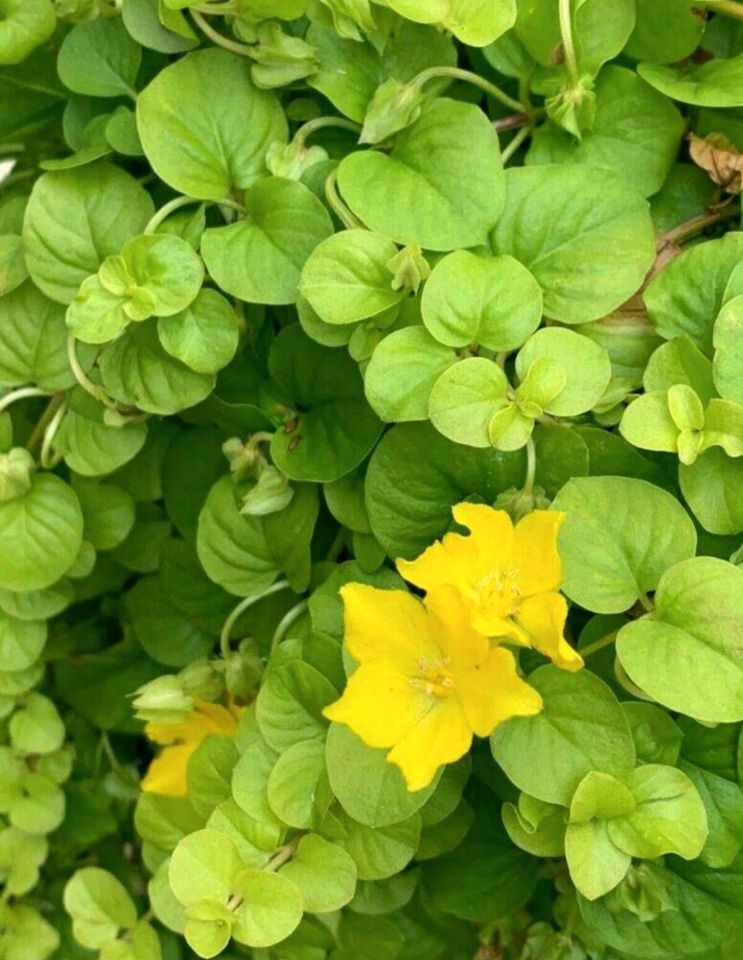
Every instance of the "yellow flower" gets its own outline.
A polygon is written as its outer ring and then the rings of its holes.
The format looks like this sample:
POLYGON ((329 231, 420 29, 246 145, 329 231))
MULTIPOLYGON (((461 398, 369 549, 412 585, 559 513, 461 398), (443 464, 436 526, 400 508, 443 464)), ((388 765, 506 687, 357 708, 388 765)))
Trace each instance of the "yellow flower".
POLYGON ((229 708, 197 699, 195 708, 186 721, 178 723, 148 723, 145 727, 145 734, 152 741, 165 747, 151 763, 140 785, 143 791, 174 796, 186 796, 188 791, 186 774, 188 762, 192 754, 204 739, 211 734, 233 735, 242 709, 234 707, 229 708))
POLYGON ((505 718, 537 714, 543 705, 539 694, 518 676, 514 654, 502 647, 495 646, 470 626, 460 597, 454 589, 443 588, 423 603, 406 591, 378 589, 353 582, 340 589, 345 604, 345 644, 359 666, 349 679, 341 699, 326 708, 325 715, 333 721, 347 725, 371 748, 392 748, 386 759, 400 767, 411 792, 429 785, 441 765, 456 761, 468 751, 474 734, 485 737, 505 718))
POLYGON ((565 515, 557 511, 536 510, 527 515, 514 526, 508 513, 488 506, 463 502, 453 508, 454 520, 471 531, 469 536, 449 532, 414 561, 397 560, 398 570, 406 580, 427 591, 437 591, 446 586, 455 588, 465 603, 472 626, 487 636, 534 648, 548 657, 559 667, 570 670, 581 669, 583 659, 565 640, 563 634, 568 604, 558 591, 562 580, 562 566, 557 547, 557 536, 565 515))

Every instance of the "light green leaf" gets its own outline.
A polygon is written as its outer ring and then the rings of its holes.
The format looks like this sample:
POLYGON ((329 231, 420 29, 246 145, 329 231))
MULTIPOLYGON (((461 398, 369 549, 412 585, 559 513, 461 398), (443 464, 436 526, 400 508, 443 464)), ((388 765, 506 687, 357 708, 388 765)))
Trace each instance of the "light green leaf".
POLYGON ((239 327, 235 312, 227 299, 212 289, 203 289, 188 307, 172 316, 159 318, 157 329, 159 340, 166 352, 196 372, 203 374, 213 374, 228 365, 237 351, 239 340, 239 327))
POLYGON ((645 763, 661 763, 673 766, 677 763, 684 734, 667 712, 656 705, 644 702, 624 701, 622 706, 630 726, 639 760, 645 763))
POLYGON ((743 847, 743 792, 739 785, 690 763, 683 762, 681 768, 694 784, 704 803, 709 827, 709 835, 700 856, 701 863, 713 868, 724 868, 730 865, 743 847))
POLYGON ((329 237, 316 247, 305 264, 300 281, 300 291, 323 322, 334 324, 348 324, 375 316, 398 303, 404 297, 404 290, 393 290, 393 275, 388 263, 398 252, 394 243, 381 235, 361 230, 346 230, 329 237))
POLYGON ((491 445, 489 427, 495 414, 507 404, 506 396, 509 388, 508 382, 501 368, 493 361, 478 357, 469 357, 450 366, 438 377, 431 390, 428 411, 433 426, 442 434, 454 442, 473 447, 485 448, 491 445))
POLYGON ((82 476, 93 477, 111 473, 132 460, 144 446, 148 433, 148 426, 142 422, 126 422, 118 426, 110 426, 104 422, 104 407, 88 394, 79 389, 69 395, 70 408, 65 415, 55 439, 55 448, 61 453, 69 467, 82 476))
POLYGON ((704 18, 700 16, 694 0, 686 0, 680 3, 676 0, 657 0, 650 4, 638 4, 637 18, 634 30, 625 48, 624 52, 633 59, 661 63, 677 63, 692 54, 699 44, 706 26, 704 18))
POLYGON ((639 766, 626 781, 636 801, 634 809, 608 822, 608 834, 613 844, 631 857, 653 859, 672 852, 690 861, 700 855, 708 836, 707 816, 703 802, 693 783, 682 771, 672 767, 654 764, 639 766))
POLYGON ((592 820, 588 822, 571 824, 567 828, 565 836, 565 854, 571 878, 577 890, 589 900, 595 900, 603 896, 615 888, 625 876, 632 862, 632 857, 618 849, 610 839, 608 822, 600 820, 592 820))
POLYGON ((106 256, 117 254, 127 241, 141 232, 154 212, 154 206, 149 195, 136 180, 124 171, 105 163, 99 163, 76 170, 43 174, 35 183, 27 207, 23 231, 27 268, 35 284, 50 298, 61 303, 70 304, 85 278, 95 273, 106 256))
POLYGON ((440 343, 457 348, 478 345, 494 351, 509 351, 519 348, 538 326, 542 316, 542 294, 538 283, 527 269, 510 256, 483 258, 463 250, 449 254, 436 265, 424 289, 421 306, 423 320, 428 330, 440 343))
POLYGON ((264 158, 270 143, 287 139, 287 125, 278 101, 272 93, 256 90, 250 76, 250 61, 221 49, 213 48, 191 53, 162 70, 139 96, 137 102, 137 118, 139 133, 147 158, 158 176, 179 192, 202 199, 217 200, 230 197, 233 188, 247 189, 264 173, 264 158))
POLYGON ((72 92, 95 97, 112 97, 127 96, 135 98, 136 94, 134 87, 141 60, 141 48, 130 36, 120 17, 100 17, 89 22, 76 25, 66 36, 60 49, 57 63, 60 79, 72 92))
POLYGON ((1 7, 2 17, 0 21, 0 65, 4 66, 21 63, 35 48, 50 38, 56 28, 56 17, 54 8, 50 0, 3 0, 1 7))
POLYGON ((643 449, 676 453, 680 431, 669 411, 667 391, 654 391, 638 397, 625 409, 620 425, 620 432, 628 442, 643 449))
POLYGON ((26 669, 36 662, 42 651, 46 642, 47 634, 47 625, 45 620, 19 620, 3 611, 0 614, 0 659, 4 670, 11 671, 26 669))
POLYGON ((634 768, 635 749, 628 725, 620 705, 609 688, 597 677, 586 670, 571 675, 550 665, 539 668, 528 680, 542 695, 545 706, 540 714, 527 718, 514 718, 502 723, 490 739, 494 756, 509 778, 518 788, 543 801, 568 806, 578 785, 586 774, 597 771, 622 779, 634 768))
POLYGON ((664 343, 655 350, 649 359, 643 377, 643 384, 647 392, 666 391, 675 385, 685 384, 691 387, 706 404, 715 394, 715 387, 713 381, 712 366, 709 360, 694 344, 688 336, 681 336, 664 343))
POLYGON ((401 422, 427 419, 429 415, 429 399, 432 388, 441 374, 455 362, 456 356, 453 350, 440 344, 421 326, 413 326, 394 331, 383 338, 375 349, 365 371, 364 384, 366 396, 372 408, 383 421, 390 422, 401 422))
POLYGON ((298 659, 269 670, 265 677, 256 701, 256 717, 261 732, 270 746, 282 752, 300 741, 324 736, 329 722, 322 715, 322 710, 337 698, 337 693, 331 684, 319 671, 298 659))
POLYGON ((693 523, 683 507, 667 492, 643 480, 621 477, 590 477, 572 479, 560 490, 552 506, 568 514, 560 532, 559 548, 564 564, 564 591, 573 601, 590 610, 601 613, 617 613, 625 611, 648 592, 654 590, 665 570, 694 554, 697 540, 693 523))
POLYGON ((408 791, 399 768, 387 762, 386 751, 369 748, 347 727, 332 723, 327 735, 326 748, 326 759, 331 788, 346 813, 358 822, 373 828, 380 828, 408 819, 426 803, 435 790, 438 780, 425 789, 412 793, 408 791))
POLYGON ((576 324, 598 319, 618 307, 637 291, 654 259, 654 236, 647 205, 618 175, 607 170, 574 168, 570 166, 547 165, 509 170, 506 175, 506 206, 490 238, 496 254, 510 254, 530 269, 544 292, 544 309, 547 316, 565 323, 576 324))
MULTIPOLYGON (((314 738, 297 742, 281 753, 269 776, 267 786, 269 804, 274 814, 285 823, 298 829, 307 829, 312 826, 319 807, 327 807, 332 799, 329 791, 325 761, 325 750, 322 740, 314 738)), ((320 809, 324 815, 326 809, 320 809)))
POLYGON ((679 471, 680 486, 686 501, 705 530, 719 535, 734 534, 743 531, 743 462, 740 458, 733 460, 720 449, 710 449, 697 459, 693 465, 681 465, 679 471))
POLYGON ((714 324, 713 334, 714 358, 714 383, 721 396, 737 403, 743 403, 743 357, 740 350, 741 337, 743 337, 743 295, 734 297, 724 304, 714 324))
POLYGON ((95 867, 85 867, 76 871, 66 885, 64 891, 64 907, 73 918, 73 929, 76 939, 85 947, 96 950, 115 938, 120 930, 129 930, 136 924, 137 916, 135 905, 121 882, 108 871, 95 867))
POLYGON ((638 66, 638 72, 642 78, 657 90, 666 96, 684 103, 705 107, 732 107, 743 106, 743 53, 730 59, 716 58, 700 64, 691 64, 680 67, 669 67, 653 63, 643 63, 638 66))
POLYGON ((356 152, 345 158, 338 167, 338 182, 342 195, 353 211, 369 228, 402 244, 416 243, 425 249, 445 251, 483 243, 503 207, 503 175, 497 138, 485 115, 473 105, 440 99, 427 106, 417 121, 397 135, 390 155, 375 151, 356 152), (467 143, 467 152, 460 151, 461 143, 467 143))
POLYGON ((566 377, 565 386, 543 404, 543 409, 548 413, 563 417, 577 416, 598 404, 611 378, 611 366, 608 354, 604 348, 587 337, 567 329, 553 327, 539 330, 530 337, 519 352, 516 361, 516 371, 522 381, 526 380, 533 363, 541 357, 560 365, 566 377))
POLYGON ((243 196, 247 214, 245 218, 227 226, 207 229, 203 236, 201 249, 209 272, 223 290, 247 302, 267 304, 288 304, 296 302, 301 270, 315 247, 332 233, 332 222, 323 204, 303 183, 278 177, 266 177, 249 187, 243 196))
POLYGON ((655 598, 655 607, 652 617, 635 621, 623 627, 617 640, 617 653, 630 678, 649 695, 665 706, 704 722, 731 722, 743 719, 743 654, 737 641, 743 620, 743 570, 717 558, 699 557, 678 564, 667 571, 660 580, 655 598))
POLYGON ((13 545, 13 550, 0 553, 0 588, 20 592, 44 589, 59 580, 74 561, 82 544, 83 518, 78 499, 70 486, 53 474, 36 474, 30 491, 14 499, 0 502, 0 539, 13 545))
POLYGON ((356 888, 357 868, 351 856, 341 847, 326 840, 315 834, 307 834, 300 839, 295 855, 281 870, 279 876, 290 879, 299 889, 303 895, 304 909, 311 913, 328 913, 342 908, 353 898, 356 888))
POLYGON ((61 748, 65 738, 65 727, 53 702, 43 695, 33 691, 26 700, 24 705, 11 716, 9 723, 9 732, 12 748, 22 754, 35 755, 50 754, 61 748))
POLYGON ((234 912, 232 935, 237 942, 253 947, 266 947, 283 940, 294 931, 302 919, 303 907, 303 896, 297 885, 281 874, 247 868, 239 873, 235 880, 235 891, 243 897, 243 901, 234 912))
POLYGON ((332 830, 319 829, 326 837, 344 848, 356 862, 359 880, 376 880, 388 878, 400 873, 412 859, 420 841, 421 821, 418 814, 398 823, 378 828, 372 828, 357 822, 341 810, 334 819, 332 830))
POLYGON ((205 899, 226 902, 235 890, 235 879, 242 866, 236 846, 230 838, 212 829, 203 829, 187 834, 178 844, 173 852, 169 866, 169 879, 172 890, 179 901, 186 907, 205 899))

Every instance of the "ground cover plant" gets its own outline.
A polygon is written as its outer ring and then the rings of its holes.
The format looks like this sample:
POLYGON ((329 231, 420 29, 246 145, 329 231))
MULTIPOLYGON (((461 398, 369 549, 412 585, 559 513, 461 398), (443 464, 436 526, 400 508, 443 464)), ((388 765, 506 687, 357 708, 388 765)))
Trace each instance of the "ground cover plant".
POLYGON ((743 337, 743 2, 718 0, 0 0, 0 255, 0 960, 239 960, 739 960, 743 947, 743 337))

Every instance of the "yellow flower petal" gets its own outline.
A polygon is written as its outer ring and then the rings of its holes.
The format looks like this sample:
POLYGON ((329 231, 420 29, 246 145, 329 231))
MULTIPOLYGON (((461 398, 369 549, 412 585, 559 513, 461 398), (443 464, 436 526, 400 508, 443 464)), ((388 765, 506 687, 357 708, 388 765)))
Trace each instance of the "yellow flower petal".
POLYGON ((472 733, 456 696, 434 701, 431 708, 388 754, 388 761, 400 767, 410 791, 421 790, 431 783, 439 767, 445 764, 454 762, 464 755, 471 745, 472 733))
POLYGON ((514 536, 513 569, 517 571, 516 581, 521 597, 528 597, 542 592, 559 590, 562 579, 562 565, 557 546, 557 541, 559 530, 565 518, 565 514, 558 511, 536 510, 522 518, 516 526, 514 536))
POLYGON ((406 580, 427 591, 431 591, 444 584, 455 586, 464 596, 473 595, 480 580, 485 577, 495 568, 509 561, 513 542, 513 526, 509 515, 486 505, 462 502, 453 507, 453 514, 456 521, 472 531, 466 536, 455 533, 446 534, 441 542, 435 543, 414 561, 397 560, 397 569, 406 580))
POLYGON ((460 677, 457 687, 457 692, 467 722, 477 735, 483 737, 490 735, 498 724, 513 716, 528 716, 538 713, 544 704, 539 693, 518 675, 514 655, 505 648, 496 646, 491 648, 488 657, 482 664, 460 677))
POLYGON ((186 796, 188 791, 186 774, 188 761, 198 745, 197 741, 167 747, 151 762, 147 772, 141 782, 141 789, 144 791, 173 796, 186 796))
POLYGON ((390 747, 402 739, 430 708, 432 700, 411 684, 410 679, 385 664, 362 664, 350 677, 342 697, 323 711, 325 716, 332 721, 348 725, 368 746, 379 748, 390 747))
POLYGON ((564 627, 567 615, 567 603, 562 595, 554 592, 537 595, 527 599, 521 604, 516 619, 517 624, 528 635, 531 646, 548 657, 560 668, 574 671, 583 667, 583 658, 568 643, 564 638, 564 627))
POLYGON ((403 590, 383 590, 358 583, 348 583, 340 589, 344 604, 345 643, 350 653, 359 663, 385 664, 411 676, 421 658, 437 657, 441 655, 430 635, 428 620, 424 607, 416 597, 403 590))
POLYGON ((472 627, 470 623, 470 605, 455 588, 448 586, 441 586, 428 594, 424 602, 429 614, 430 629, 435 636, 437 645, 447 660, 449 669, 457 672, 471 669, 487 657, 490 646, 486 636, 472 627))

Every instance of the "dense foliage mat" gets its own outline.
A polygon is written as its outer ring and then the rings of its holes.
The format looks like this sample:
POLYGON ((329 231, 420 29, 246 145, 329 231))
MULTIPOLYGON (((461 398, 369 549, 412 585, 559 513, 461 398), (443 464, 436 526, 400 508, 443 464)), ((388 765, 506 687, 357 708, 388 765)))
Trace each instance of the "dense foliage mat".
POLYGON ((0 425, 0 960, 539 960, 739 960, 743 949, 743 277, 743 1, 725 0, 0 0, 0 425))

